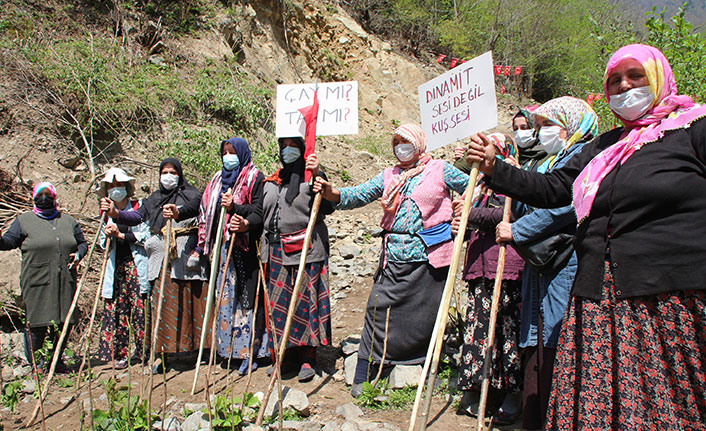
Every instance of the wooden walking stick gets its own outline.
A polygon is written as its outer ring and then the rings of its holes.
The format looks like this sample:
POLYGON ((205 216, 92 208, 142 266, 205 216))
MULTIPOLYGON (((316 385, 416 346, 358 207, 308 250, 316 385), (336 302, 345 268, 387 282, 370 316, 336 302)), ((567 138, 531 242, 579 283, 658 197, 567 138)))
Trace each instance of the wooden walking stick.
MULTIPOLYGON (((481 431, 485 428, 484 423, 486 407, 490 378, 490 365, 494 348, 494 342, 496 322, 500 296, 502 285, 505 262, 506 250, 506 242, 499 245, 498 260, 494 283, 488 333, 484 347, 484 361, 481 376, 482 382, 479 406, 479 413, 477 419, 477 430, 481 431)), ((503 221, 508 223, 510 219, 511 203, 511 198, 506 196, 503 209, 503 221)))
MULTIPOLYGON (((152 339, 150 352, 148 393, 147 406, 147 415, 148 427, 151 431, 151 404, 153 389, 153 377, 154 373, 152 368, 155 360, 155 354, 162 309, 165 283, 166 285, 167 272, 169 268, 169 252, 171 244, 172 228, 172 220, 170 217, 166 222, 166 237, 164 240, 164 253, 161 271, 160 286, 158 298, 158 302, 156 319, 152 322, 152 339)), ((163 373, 165 371, 164 357, 162 363, 163 373)))
MULTIPOLYGON (((106 269, 111 247, 113 243, 112 238, 109 237, 105 246, 101 270, 98 284, 96 290, 90 318, 88 326, 84 336, 85 339, 81 342, 79 344, 85 343, 81 349, 82 359, 81 363, 76 375, 76 379, 75 388, 77 392, 80 388, 81 374, 90 353, 90 339, 100 297, 101 295, 106 269)), ((91 379, 89 374, 89 385, 91 379)))
POLYGON ((252 320, 251 331, 252 331, 249 349, 248 365, 248 369, 246 382, 245 387, 243 394, 241 398, 241 404, 240 409, 243 410, 245 401, 245 396, 248 391, 249 386, 251 381, 252 373, 252 367, 254 351, 254 347, 257 330, 257 318, 259 305, 259 301, 260 281, 262 278, 262 273, 259 273, 258 278, 258 285, 256 288, 255 298, 255 302, 252 320))
POLYGON ((479 170, 479 163, 475 162, 472 166, 468 184, 465 194, 459 229, 454 241, 453 253, 445 285, 426 357, 416 394, 410 421, 409 431, 414 431, 417 415, 427 374, 429 371, 428 388, 422 417, 421 430, 426 429, 426 420, 431 404, 436 374, 441 351, 451 298, 453 294, 463 243, 472 201, 473 193, 479 170))
MULTIPOLYGON (((212 257, 207 296, 206 307, 202 328, 207 328, 212 311, 215 287, 219 270, 220 256, 220 250, 223 238, 223 233, 226 214, 226 207, 221 207, 217 226, 216 239, 211 249, 212 257)), ((200 364, 202 359, 205 342, 207 334, 207 330, 202 330, 198 356, 196 363, 195 373, 191 391, 191 395, 194 395, 200 371, 200 364)), ((227 193, 230 193, 231 189, 228 189, 227 193)))
POLYGON ((222 271, 223 276, 219 288, 219 292, 214 314, 214 317, 211 323, 211 347, 208 364, 206 385, 207 387, 212 377, 212 366, 215 362, 217 331, 218 313, 221 306, 227 277, 228 269, 230 262, 235 241, 235 235, 232 235, 229 244, 224 265, 222 271))
MULTIPOLYGON (((65 339, 67 335, 69 325, 79 299, 81 291, 89 270, 90 262, 97 244, 100 233, 105 224, 107 215, 103 213, 100 220, 100 224, 98 230, 86 257, 86 264, 85 269, 76 287, 72 302, 67 312, 60 336, 56 344, 51 363, 50 368, 45 381, 44 387, 41 392, 40 399, 45 399, 59 359, 65 339)), ((31 426, 36 418, 40 408, 39 401, 35 406, 34 410, 30 418, 26 424, 26 427, 31 426)))
POLYGON ((275 364, 276 372, 273 372, 270 382, 261 404, 256 424, 260 426, 263 415, 274 385, 275 380, 279 374, 281 363, 283 360, 295 311, 299 301, 299 295, 302 283, 306 274, 306 259, 314 227, 316 223, 322 198, 321 192, 315 195, 305 236, 296 278, 289 305, 285 324, 279 346, 278 358, 275 364))

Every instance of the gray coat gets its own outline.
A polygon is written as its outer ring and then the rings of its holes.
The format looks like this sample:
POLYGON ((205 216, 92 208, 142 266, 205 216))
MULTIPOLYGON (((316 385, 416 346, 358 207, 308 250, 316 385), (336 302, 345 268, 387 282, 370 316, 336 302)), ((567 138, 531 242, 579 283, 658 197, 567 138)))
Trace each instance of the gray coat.
MULTIPOLYGON (((309 220, 310 210, 313 200, 313 194, 309 185, 305 182, 299 183, 300 191, 290 206, 285 200, 286 191, 290 184, 279 186, 273 182, 265 182, 264 187, 263 212, 264 218, 264 232, 261 247, 261 257, 264 263, 268 260, 270 247, 267 232, 271 228, 277 207, 279 206, 279 218, 277 222, 278 232, 286 234, 296 232, 306 228, 309 220)), ((329 242, 328 231, 324 221, 325 214, 329 214, 334 210, 327 200, 322 200, 320 211, 312 235, 311 246, 307 254, 306 263, 321 262, 329 255, 329 242)), ((282 265, 298 265, 301 257, 301 252, 286 254, 282 251, 282 265)))

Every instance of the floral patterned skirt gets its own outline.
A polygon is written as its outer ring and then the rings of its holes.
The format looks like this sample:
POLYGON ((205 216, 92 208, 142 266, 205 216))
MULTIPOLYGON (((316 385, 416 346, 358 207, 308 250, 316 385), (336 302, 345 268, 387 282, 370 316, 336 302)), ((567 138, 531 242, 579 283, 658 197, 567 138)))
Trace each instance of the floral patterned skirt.
MULTIPOLYGON (((287 347, 330 345, 331 338, 330 304, 328 282, 328 258, 322 262, 308 263, 305 268, 306 274, 303 281, 298 304, 295 310, 287 347)), ((281 243, 271 244, 267 275, 270 305, 273 320, 271 324, 277 336, 277 341, 281 339, 285 324, 294 283, 296 278, 297 268, 282 265, 282 256, 281 243)))
MULTIPOLYGON (((503 280, 498 311, 493 352, 490 367, 491 367, 490 386, 497 389, 505 389, 511 392, 518 392, 521 388, 522 378, 519 348, 519 335, 521 292, 521 282, 517 280, 503 280)), ((469 297, 464 328, 464 344, 462 350, 458 387, 462 390, 469 390, 474 387, 479 388, 484 360, 483 351, 488 333, 494 280, 481 277, 468 281, 469 297)))
POLYGON ((706 430, 706 291, 678 291, 625 299, 616 299, 612 272, 606 261, 602 300, 598 301, 573 297, 562 330, 556 362, 546 429, 559 430, 706 430))
MULTIPOLYGON (((265 326, 265 311, 261 294, 257 311, 256 321, 253 326, 253 318, 255 314, 255 309, 247 309, 242 306, 236 293, 238 283, 236 265, 243 263, 237 258, 241 255, 235 253, 229 264, 223 289, 223 296, 217 312, 218 323, 217 328, 217 351, 219 356, 224 358, 247 359, 250 354, 250 346, 252 341, 255 354, 254 359, 269 356, 265 326), (253 330, 256 334, 253 340, 253 330)), ((216 286, 218 290, 223 280, 224 272, 220 270, 216 286)), ((221 262, 226 260, 226 248, 225 244, 221 251, 221 262)))
POLYGON ((145 343, 145 301, 140 295, 140 285, 136 267, 132 258, 117 261, 115 270, 113 299, 104 299, 104 310, 98 356, 100 360, 106 361, 126 359, 130 356, 129 346, 130 342, 130 331, 134 335, 131 345, 135 357, 141 359, 148 354, 149 348, 143 349, 143 343, 145 343))

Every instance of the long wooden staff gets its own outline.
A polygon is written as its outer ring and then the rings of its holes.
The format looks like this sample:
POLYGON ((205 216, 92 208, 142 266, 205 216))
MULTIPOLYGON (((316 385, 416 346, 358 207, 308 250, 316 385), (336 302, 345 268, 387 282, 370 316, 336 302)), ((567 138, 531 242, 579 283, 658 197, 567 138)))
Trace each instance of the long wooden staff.
MULTIPOLYGON (((213 305, 213 299, 219 270, 220 256, 220 250, 222 243, 224 226, 227 209, 225 207, 221 207, 217 228, 216 238, 211 250, 212 256, 211 267, 209 279, 208 290, 206 305, 202 327, 203 328, 200 339, 200 343, 193 384, 192 383, 191 395, 194 395, 199 375, 201 361, 207 333, 206 329, 210 319, 213 305)), ((227 193, 230 193, 230 188, 227 193)))
POLYGON ((241 398, 241 404, 240 409, 243 410, 245 401, 245 397, 248 391, 252 376, 252 370, 253 356, 257 354, 254 350, 255 341, 257 333, 257 320, 259 304, 260 280, 265 276, 260 271, 258 278, 258 285, 256 289, 254 310, 253 313, 251 328, 251 337, 249 349, 248 366, 247 377, 244 392, 241 398))
POLYGON ((464 199, 459 229, 454 241, 453 253, 445 285, 425 361, 416 394, 410 421, 409 431, 414 431, 417 415, 422 395, 425 379, 429 371, 429 375, 427 395, 422 417, 421 430, 426 429, 426 418, 430 408, 434 385, 448 314, 451 298, 453 294, 461 253, 475 186, 479 170, 479 163, 473 163, 464 199))
POLYGON ((256 425, 260 425, 275 382, 280 371, 281 363, 283 360, 295 311, 299 301, 299 295, 302 283, 306 274, 306 261, 308 250, 313 232, 317 219, 322 197, 321 193, 317 193, 314 199, 303 245, 295 283, 293 289, 288 309, 287 316, 280 344, 277 361, 275 365, 276 370, 273 373, 259 410, 256 425))
MULTIPOLYGON (((97 244, 100 233, 105 224, 107 215, 104 211, 101 217, 99 227, 85 260, 86 264, 85 269, 76 287, 72 302, 66 316, 59 339, 56 344, 49 371, 47 375, 40 399, 45 399, 59 359, 60 357, 63 345, 68 332, 68 328, 79 298, 81 290, 86 279, 89 269, 91 259, 97 244)), ((40 408, 40 404, 38 401, 30 418, 26 424, 26 427, 31 426, 36 418, 40 408)))
MULTIPOLYGON (((107 240, 104 252, 101 270, 98 284, 96 288, 95 296, 88 327, 84 335, 85 339, 83 342, 85 342, 81 351, 82 356, 82 360, 76 376, 76 380, 75 387, 77 392, 80 387, 81 374, 90 353, 90 342, 92 330, 102 290, 106 269, 111 247, 113 242, 110 236, 107 240)), ((89 374, 89 385, 91 379, 89 374)))
MULTIPOLYGON (((157 312, 156 319, 152 322, 152 335, 149 366, 149 381, 148 385, 147 416, 148 425, 147 429, 152 429, 151 424, 151 404, 153 389, 153 377, 154 373, 152 367, 154 366, 155 354, 162 309, 164 293, 170 257, 169 252, 171 244, 172 230, 172 220, 170 217, 166 223, 166 237, 164 240, 164 253, 161 271, 160 286, 158 298, 157 312)), ((162 362, 163 372, 166 372, 165 366, 163 357, 162 362)))
POLYGON ((224 265, 222 270, 223 276, 219 288, 218 298, 216 304, 214 317, 211 323, 211 347, 208 364, 206 385, 208 385, 212 377, 212 366, 215 360, 217 332, 218 313, 222 304, 223 296, 228 273, 228 269, 230 262, 235 241, 235 236, 234 233, 231 237, 228 248, 224 265))
MULTIPOLYGON (((502 284, 506 252, 506 243, 502 243, 499 247, 498 260, 494 283, 488 333, 484 347, 485 352, 484 357, 484 361, 481 376, 482 382, 479 406, 479 413, 477 419, 477 430, 480 431, 485 428, 484 423, 486 407, 490 378, 490 365, 494 348, 494 341, 497 315, 502 284)), ((508 223, 510 219, 511 203, 511 198, 506 197, 503 209, 503 221, 508 223)))

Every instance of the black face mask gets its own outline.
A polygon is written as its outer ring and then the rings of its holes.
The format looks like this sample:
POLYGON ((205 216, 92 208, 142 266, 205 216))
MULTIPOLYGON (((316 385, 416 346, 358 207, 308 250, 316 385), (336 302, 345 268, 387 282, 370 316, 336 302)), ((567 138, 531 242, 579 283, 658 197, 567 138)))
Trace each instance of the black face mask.
POLYGON ((47 210, 55 208, 55 199, 49 195, 45 194, 37 195, 34 200, 35 206, 39 209, 43 210, 47 210))

